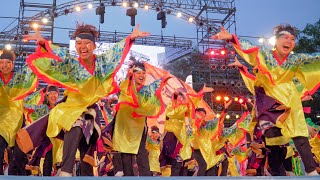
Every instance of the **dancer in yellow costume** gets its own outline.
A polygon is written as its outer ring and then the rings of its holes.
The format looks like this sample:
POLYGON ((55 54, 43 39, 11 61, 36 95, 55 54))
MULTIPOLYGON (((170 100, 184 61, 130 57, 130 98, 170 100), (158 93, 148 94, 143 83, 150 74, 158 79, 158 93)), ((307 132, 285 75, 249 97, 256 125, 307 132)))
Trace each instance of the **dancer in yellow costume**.
POLYGON ((113 145, 113 150, 121 153, 121 158, 124 176, 134 176, 132 157, 136 157, 136 161, 138 166, 139 176, 151 176, 151 175, 146 147, 147 130, 146 121, 147 117, 155 118, 163 112, 165 107, 161 95, 161 91, 166 81, 166 77, 152 79, 152 71, 154 68, 150 65, 146 63, 136 62, 131 66, 127 77, 120 85, 120 94, 118 103, 116 109, 118 110, 115 118, 115 122, 112 141, 113 145))
MULTIPOLYGON (((0 55, 0 175, 3 174, 3 163, 4 151, 7 146, 11 147, 15 146, 16 132, 22 127, 23 121, 23 105, 24 103, 23 98, 33 91, 38 85, 38 81, 36 77, 32 72, 27 66, 23 66, 18 72, 13 72, 14 67, 15 55, 13 51, 3 50, 0 55)), ((22 159, 16 160, 19 161, 23 161, 22 159)))
POLYGON ((151 134, 148 136, 146 144, 146 147, 148 151, 148 157, 150 166, 150 170, 153 174, 153 176, 158 176, 161 174, 159 158, 160 154, 160 137, 161 135, 159 131, 159 129, 156 125, 151 127, 151 134))
MULTIPOLYGON (((274 50, 270 50, 264 47, 260 47, 254 46, 247 41, 239 41, 236 36, 232 35, 222 27, 220 32, 211 38, 222 40, 227 40, 231 42, 240 56, 255 69, 254 94, 256 96, 257 118, 258 120, 257 129, 260 129, 260 134, 255 134, 255 139, 260 139, 263 135, 267 137, 266 140, 267 145, 282 145, 286 143, 292 138, 305 166, 305 169, 308 175, 317 175, 315 165, 308 140, 308 131, 304 117, 300 96, 293 82, 295 76, 306 89, 306 94, 312 94, 319 86, 320 81, 319 77, 320 69, 320 53, 308 54, 290 54, 295 46, 295 40, 296 36, 295 29, 289 25, 280 25, 275 28, 276 41, 274 50), (283 138, 287 138, 286 142, 283 138)), ((241 67, 242 65, 232 64, 241 67)))
POLYGON ((75 47, 79 57, 75 57, 69 54, 66 48, 62 48, 49 43, 38 34, 27 36, 26 39, 31 40, 37 40, 39 45, 35 53, 31 55, 27 58, 27 62, 34 73, 47 83, 66 88, 65 94, 67 97, 66 101, 59 104, 54 108, 50 112, 48 123, 47 134, 50 137, 57 137, 64 129, 64 140, 62 170, 60 175, 70 176, 72 172, 77 146, 81 143, 80 147, 81 161, 81 175, 93 175, 92 167, 82 160, 90 145, 93 145, 95 136, 99 136, 100 130, 98 118, 95 118, 97 106, 95 104, 98 100, 118 90, 114 77, 124 60, 133 42, 136 38, 148 36, 150 33, 139 31, 139 25, 135 28, 130 36, 115 45, 108 51, 100 55, 96 55, 92 52, 96 49, 95 41, 98 36, 98 32, 96 28, 90 25, 78 24, 73 38, 76 42, 75 47), (85 111, 86 113, 82 116, 85 111))

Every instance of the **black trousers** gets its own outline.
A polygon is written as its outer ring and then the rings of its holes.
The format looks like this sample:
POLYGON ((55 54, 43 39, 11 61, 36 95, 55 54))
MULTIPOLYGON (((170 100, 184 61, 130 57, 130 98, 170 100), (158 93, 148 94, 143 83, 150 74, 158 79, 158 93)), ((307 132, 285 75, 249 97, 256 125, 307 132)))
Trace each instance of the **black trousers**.
POLYGON ((25 167, 28 162, 27 154, 26 154, 23 152, 21 150, 18 145, 15 145, 12 149, 12 151, 10 152, 8 152, 9 158, 9 163, 8 174, 10 175, 23 176, 30 175, 31 173, 31 172, 26 170, 25 167))
POLYGON ((228 164, 229 164, 227 158, 225 158, 222 162, 214 166, 206 171, 206 176, 218 176, 219 172, 219 167, 222 166, 222 170, 220 176, 227 176, 228 164))
POLYGON ((266 146, 266 148, 270 150, 270 152, 267 157, 268 158, 268 162, 271 175, 274 176, 286 176, 286 171, 292 171, 292 167, 291 158, 285 159, 287 152, 287 148, 283 146, 266 146))
MULTIPOLYGON (((312 172, 312 171, 316 170, 316 163, 314 159, 313 160, 313 155, 311 151, 311 147, 309 143, 309 141, 307 137, 298 136, 293 138, 292 139, 297 150, 305 167, 305 171, 308 173, 312 172)), ((276 137, 282 135, 281 133, 281 129, 276 127, 274 127, 269 129, 264 133, 265 138, 266 137, 276 137)), ((279 160, 274 160, 277 162, 283 162, 283 160, 277 159, 279 160)), ((275 153, 270 153, 270 156, 273 156, 274 154, 275 153)), ((277 167, 273 168, 271 169, 276 169, 277 167)), ((279 155, 274 155, 277 156, 279 155)))
POLYGON ((4 138, 0 135, 0 175, 4 175, 3 168, 4 170, 4 154, 5 150, 8 145, 8 144, 4 138))
POLYGON ((121 153, 121 159, 123 167, 124 176, 133 176, 135 175, 133 166, 135 162, 134 163, 134 158, 136 158, 136 162, 138 167, 138 172, 139 176, 152 176, 150 169, 148 157, 148 153, 145 147, 146 146, 147 132, 148 131, 144 131, 142 137, 137 155, 133 154, 125 153, 121 153))
POLYGON ((47 152, 44 159, 43 170, 43 176, 51 176, 52 172, 53 161, 52 150, 51 148, 51 150, 47 152))
POLYGON ((194 149, 193 155, 194 153, 194 158, 195 158, 198 164, 198 169, 197 176, 204 176, 206 175, 207 165, 202 155, 200 150, 198 149, 194 149))
MULTIPOLYGON (((93 176, 93 167, 88 163, 83 161, 83 158, 87 152, 89 148, 89 146, 86 141, 83 134, 81 127, 74 127, 70 129, 70 131, 65 132, 64 137, 63 154, 61 170, 62 171, 66 172, 71 173, 73 172, 73 168, 75 163, 75 159, 77 148, 79 148, 80 152, 80 175, 83 176, 93 176)), ((90 140, 90 144, 93 140, 93 135, 90 140)))

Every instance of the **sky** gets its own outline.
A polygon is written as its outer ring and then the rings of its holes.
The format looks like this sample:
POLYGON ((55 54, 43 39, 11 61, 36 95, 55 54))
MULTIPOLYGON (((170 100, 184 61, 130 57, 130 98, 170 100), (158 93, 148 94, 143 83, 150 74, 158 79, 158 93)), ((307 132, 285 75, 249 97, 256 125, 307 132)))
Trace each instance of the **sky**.
MULTIPOLYGON (((320 19, 320 13, 319 9, 320 5, 320 0, 236 0, 236 26, 237 34, 243 36, 266 37, 272 37, 272 28, 279 24, 288 23, 300 29, 303 29, 307 23, 313 24, 320 19)), ((101 30, 125 32, 129 32, 133 29, 130 25, 130 18, 125 15, 127 11, 123 8, 115 7, 107 7, 105 15, 105 23, 101 25, 101 30)), ((167 16, 167 27, 163 31, 163 35, 195 38, 197 33, 195 25, 174 16, 167 16)), ((63 27, 74 28, 76 21, 97 25, 98 26, 99 19, 94 10, 86 10, 80 12, 58 17, 55 22, 55 27, 63 27)), ((160 21, 156 21, 156 12, 151 10, 145 11, 142 9, 138 9, 138 14, 136 17, 136 24, 140 22, 140 29, 155 35, 160 35, 161 33, 160 21)), ((19 12, 19 6, 20 0, 0 0, 0 2, 6 2, 6 5, 2 5, 0 8, 0 17, 17 17, 19 12)), ((68 31, 55 29, 55 34, 54 41, 59 42, 68 43, 68 31)), ((13 19, 6 19, 0 18, 0 32, 11 23, 13 19)), ((28 2, 45 2, 50 3, 52 0, 24 0, 28 2)), ((57 4, 65 3, 71 0, 57 0, 57 4)))

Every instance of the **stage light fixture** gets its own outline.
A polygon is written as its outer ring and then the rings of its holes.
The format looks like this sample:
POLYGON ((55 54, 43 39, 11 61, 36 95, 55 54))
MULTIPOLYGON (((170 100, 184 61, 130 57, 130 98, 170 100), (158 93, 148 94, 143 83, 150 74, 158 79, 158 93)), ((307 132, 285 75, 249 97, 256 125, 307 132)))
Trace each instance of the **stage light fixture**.
POLYGON ((235 97, 234 100, 235 101, 237 102, 239 99, 238 97, 235 97))
POLYGON ((244 99, 242 98, 241 98, 237 101, 241 104, 244 103, 244 99))
POLYGON ((239 117, 239 115, 237 113, 235 117, 238 119, 239 117))
POLYGON ((137 14, 137 9, 135 8, 129 8, 131 9, 127 9, 126 14, 128 16, 130 16, 131 20, 131 26, 135 26, 135 17, 137 14))
POLYGON ((193 17, 189 17, 188 21, 191 23, 193 22, 194 18, 193 17))
POLYGON ((221 68, 222 70, 226 70, 227 68, 227 66, 226 65, 222 65, 221 68))
POLYGON ((39 27, 38 23, 33 23, 32 26, 34 30, 35 28, 35 30, 39 28, 39 27))
POLYGON ((88 9, 92 9, 93 7, 94 6, 90 3, 87 5, 88 9))
POLYGON ((271 37, 268 41, 270 45, 274 46, 276 41, 276 39, 274 35, 273 37, 271 37))
POLYGON ((226 116, 226 119, 230 119, 230 115, 228 113, 226 116))
POLYGON ((259 38, 258 42, 261 43, 265 42, 264 41, 264 38, 259 38))
POLYGON ((219 118, 220 116, 219 112, 217 115, 216 113, 216 118, 219 118))
POLYGON ((41 21, 43 24, 47 24, 48 23, 48 19, 45 17, 41 19, 41 21))
POLYGON ((122 5, 124 7, 128 7, 128 3, 127 2, 123 2, 122 5))
POLYGON ((11 50, 12 48, 13 47, 9 44, 6 44, 5 47, 6 50, 11 50))
POLYGON ((157 20, 161 20, 161 27, 164 28, 165 28, 167 24, 166 19, 166 13, 164 11, 160 11, 157 15, 157 20))
POLYGON ((140 5, 136 2, 134 2, 133 6, 134 8, 138 8, 139 6, 140 5))
POLYGON ((78 13, 79 12, 81 11, 81 7, 80 6, 76 6, 75 9, 78 13))
POLYGON ((182 17, 182 13, 180 12, 178 12, 177 15, 178 18, 182 17))
POLYGON ((225 50, 221 50, 220 54, 223 55, 227 54, 226 53, 226 51, 225 50))
POLYGON ((216 68, 216 65, 212 65, 211 68, 213 70, 217 69, 216 68))
POLYGON ((149 10, 149 6, 146 4, 145 3, 144 8, 145 10, 149 10))
POLYGON ((221 96, 217 96, 216 99, 218 101, 222 100, 221 99, 221 96))
POLYGON ((99 21, 102 25, 104 22, 105 8, 105 7, 104 3, 100 3, 100 6, 96 8, 96 15, 99 15, 99 21))
POLYGON ((225 101, 229 101, 231 99, 227 96, 225 96, 224 99, 225 101))
POLYGON ((69 9, 65 9, 64 12, 65 16, 66 15, 70 12, 69 9))

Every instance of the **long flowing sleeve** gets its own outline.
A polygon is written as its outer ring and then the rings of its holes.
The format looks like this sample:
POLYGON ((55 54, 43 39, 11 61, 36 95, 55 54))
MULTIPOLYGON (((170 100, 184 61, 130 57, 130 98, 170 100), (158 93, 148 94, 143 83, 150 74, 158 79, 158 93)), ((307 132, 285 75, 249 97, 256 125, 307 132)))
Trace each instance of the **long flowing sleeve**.
POLYGON ((320 86, 320 78, 319 80, 320 74, 320 53, 314 53, 310 54, 298 54, 296 55, 299 60, 297 65, 298 65, 296 76, 301 84, 302 84, 304 88, 306 88, 308 94, 313 94, 320 86))
POLYGON ((27 65, 24 65, 19 71, 14 73, 13 78, 8 84, 9 92, 8 94, 9 96, 12 100, 19 100, 24 98, 34 90, 38 85, 38 80, 36 76, 35 75, 27 65))
POLYGON ((45 96, 44 90, 43 88, 31 94, 25 98, 24 99, 24 108, 25 112, 24 112, 26 120, 31 123, 32 122, 37 120, 43 116, 49 113, 50 110, 47 105, 43 104, 43 103, 45 96))

